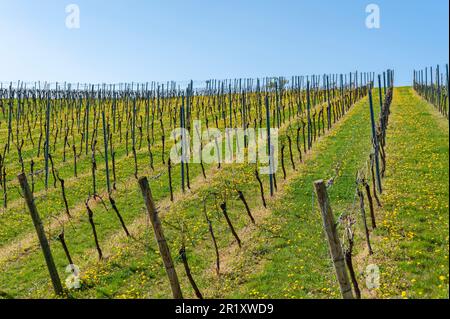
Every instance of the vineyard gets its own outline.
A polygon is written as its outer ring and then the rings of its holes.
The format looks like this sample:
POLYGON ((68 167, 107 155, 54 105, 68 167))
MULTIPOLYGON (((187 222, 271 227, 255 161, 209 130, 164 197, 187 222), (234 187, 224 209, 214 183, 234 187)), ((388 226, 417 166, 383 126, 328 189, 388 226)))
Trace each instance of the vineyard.
POLYGON ((445 67, 445 73, 440 71, 440 67, 438 64, 433 73, 433 67, 418 71, 414 71, 413 85, 416 92, 430 103, 434 105, 439 111, 443 115, 449 120, 448 100, 449 102, 449 76, 448 63, 445 67))
POLYGON ((448 184, 448 122, 441 123, 448 114, 448 65, 446 79, 437 67, 434 81, 427 78, 428 71, 414 71, 414 88, 394 88, 395 71, 389 70, 378 75, 372 72, 254 79, 212 80, 196 85, 192 82, 184 86, 174 82, 112 85, 35 84, 16 83, 0 89, 0 268, 0 298, 385 298, 418 297, 448 297, 448 184), (414 178, 399 171, 399 150, 412 155, 405 139, 414 138, 418 146, 424 145, 415 164, 424 175, 414 178), (406 183, 419 194, 430 194, 413 187, 425 176, 436 183, 426 186, 436 190, 430 203, 425 199, 399 201, 406 183), (438 270, 423 256, 408 255, 422 249, 435 253, 438 270), (399 120, 408 117, 413 112, 416 120, 424 116, 421 134, 414 130, 414 117, 404 124, 399 120), (406 213, 412 224, 399 224, 398 211, 415 206, 406 213), (407 268, 417 258, 424 262, 420 272, 407 268), (402 272, 416 273, 418 279, 407 282, 402 272), (434 217, 424 222, 421 210, 433 212, 434 217), (401 242, 403 251, 392 250, 394 243, 401 242), (424 137, 435 133, 432 146, 424 137), (442 114, 424 115, 434 111, 430 103, 442 114), (443 178, 434 180, 433 169, 443 178), (425 280, 418 288, 412 283, 425 280))

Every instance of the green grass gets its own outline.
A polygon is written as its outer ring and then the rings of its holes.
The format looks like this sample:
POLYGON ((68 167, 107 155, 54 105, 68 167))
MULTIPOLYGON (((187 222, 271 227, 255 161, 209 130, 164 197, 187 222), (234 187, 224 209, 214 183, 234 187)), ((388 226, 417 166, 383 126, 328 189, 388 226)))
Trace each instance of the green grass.
MULTIPOLYGON (((107 256, 105 261, 97 263, 90 227, 84 214, 80 214, 74 221, 74 228, 66 224, 66 238, 75 263, 81 267, 83 275, 83 290, 71 293, 75 297, 116 297, 166 297, 170 296, 160 258, 143 210, 144 205, 136 182, 130 176, 132 172, 131 158, 124 155, 124 146, 120 145, 123 156, 121 169, 127 184, 121 184, 118 192, 114 193, 118 205, 136 240, 124 239, 119 224, 112 212, 105 212, 100 205, 95 205, 94 216, 102 247, 107 256)), ((205 194, 215 191, 221 196, 227 196, 228 207, 230 216, 236 229, 241 230, 248 226, 248 218, 243 211, 243 204, 236 200, 234 185, 244 192, 252 209, 259 209, 261 202, 257 185, 253 173, 254 167, 245 165, 232 165, 223 169, 205 183, 200 185, 198 190, 187 195, 169 208, 162 206, 163 223, 172 254, 175 256, 180 246, 180 233, 176 228, 181 221, 185 222, 188 230, 187 241, 188 254, 193 272, 206 271, 205 276, 200 276, 199 283, 211 281, 207 272, 211 267, 213 253, 206 224, 200 204, 205 194)), ((42 265, 43 260, 37 245, 33 244, 27 251, 19 251, 15 257, 7 261, 1 274, 2 285, 1 289, 16 297, 51 297, 47 271, 42 265)), ((223 217, 218 210, 214 198, 209 197, 207 209, 213 222, 221 250, 234 242, 223 217)), ((157 202, 166 197, 168 193, 166 175, 159 179, 150 181, 154 196, 157 202)), ((65 277, 63 271, 67 262, 59 243, 52 239, 52 249, 61 277, 65 277)), ((200 165, 191 165, 191 177, 200 175, 200 165)), ((86 184, 90 179, 88 173, 84 180, 79 182, 80 188, 86 192, 86 184)), ((83 198, 83 191, 67 194, 71 196, 76 195, 78 201, 83 198)), ((267 198, 268 194, 267 177, 262 176, 267 198)), ((182 269, 179 269, 184 289, 188 284, 182 274, 182 269)), ((146 167, 146 159, 141 156, 139 167, 146 167)), ((179 169, 174 169, 174 181, 178 180, 179 169)), ((40 205, 46 205, 47 209, 52 209, 52 205, 43 201, 40 205)), ((8 218, 5 215, 5 228, 12 227, 7 223, 8 218)), ((174 187, 179 190, 179 184, 175 182, 174 187)), ((50 229, 54 236, 58 230, 50 229)), ((281 173, 277 177, 281 185, 281 173)), ((26 233, 29 225, 21 231, 26 233)), ((90 169, 86 163, 85 171, 90 169)), ((294 154, 297 161, 299 154, 294 154)), ((186 296, 190 295, 187 287, 186 296)), ((177 261, 178 269, 181 264, 177 261)), ((103 177, 98 180, 104 182, 103 177)))
MULTIPOLYGON (((370 112, 367 99, 356 105, 338 129, 322 141, 312 157, 305 165, 302 171, 287 188, 283 195, 276 203, 271 216, 265 221, 264 226, 253 237, 252 251, 236 262, 242 274, 230 279, 229 292, 232 297, 241 298, 247 297, 260 298, 336 298, 340 296, 322 227, 322 223, 313 189, 313 181, 320 179, 328 179, 336 176, 335 167, 340 167, 335 183, 329 190, 331 204, 336 216, 354 209, 355 179, 356 171, 364 165, 371 150, 370 112)), ((376 98, 375 105, 379 103, 376 98)))
MULTIPOLYGON (((175 263, 185 297, 195 298, 177 254, 181 241, 180 225, 185 224, 187 253, 193 275, 206 298, 339 298, 340 294, 328 252, 312 184, 315 180, 335 177, 334 185, 328 190, 335 215, 351 212, 358 216, 355 258, 358 279, 361 287, 365 286, 364 270, 368 264, 376 263, 381 269, 381 288, 375 291, 362 290, 364 297, 447 297, 448 293, 448 125, 428 104, 413 96, 409 88, 395 89, 387 145, 388 164, 382 200, 385 209, 377 209, 378 228, 371 233, 375 255, 367 257, 355 195, 355 173, 365 166, 371 149, 371 135, 368 102, 365 98, 353 107, 337 126, 317 143, 304 163, 300 164, 295 151, 297 171, 293 172, 287 156, 286 161, 288 180, 283 183, 281 169, 277 176, 279 190, 273 199, 269 199, 267 177, 263 181, 269 209, 263 209, 257 184, 253 176, 254 167, 245 165, 224 166, 222 170, 216 172, 203 184, 201 177, 194 190, 181 197, 180 193, 175 204, 160 207, 162 223, 175 263), (202 198, 216 191, 219 197, 217 203, 211 195, 207 201, 207 209, 218 241, 222 267, 220 278, 214 272, 215 255, 203 212, 202 198), (226 196, 230 217, 244 244, 239 250, 217 205, 226 196), (243 192, 257 221, 257 226, 251 225, 242 205, 236 198, 233 184, 243 192)), ((131 176, 133 168, 121 144, 121 184, 115 196, 120 210, 136 239, 125 239, 113 211, 106 212, 97 204, 94 211, 102 246, 107 256, 106 260, 97 263, 90 227, 84 213, 75 220, 75 229, 66 224, 68 244, 75 262, 82 270, 82 289, 69 294, 75 298, 171 298, 171 292, 151 229, 146 219, 141 193, 131 176)), ((0 277, 0 290, 15 297, 52 297, 48 275, 36 243, 30 251, 20 251, 18 256, 4 264, 0 277)), ((160 204, 168 194, 167 178, 164 174, 160 179, 150 181, 155 198, 160 204)), ((59 243, 52 240, 52 249, 62 280, 67 276, 63 271, 67 263, 59 243)), ((89 173, 86 178, 74 182, 69 197, 75 206, 90 180, 89 173)), ((32 226, 23 206, 17 208, 17 216, 22 216, 18 223, 29 223, 16 234, 6 234, 4 238, 11 241, 19 234, 26 234, 32 226)), ((201 175, 199 165, 191 165, 191 178, 201 175)), ((180 189, 178 167, 174 171, 175 188, 180 189)), ((146 156, 142 152, 139 167, 147 166, 146 156)), ((14 228, 8 222, 4 217, 4 229, 14 228)), ((51 197, 52 203, 57 203, 58 193, 51 197)), ((375 91, 375 111, 379 104, 375 91)), ((84 166, 84 173, 89 171, 88 162, 84 166)), ((156 170, 165 171, 161 165, 156 170)), ((45 206, 44 196, 40 205, 45 206)), ((71 172, 70 164, 66 174, 71 172)))
POLYGON ((411 88, 398 88, 395 93, 387 142, 387 153, 388 159, 384 194, 382 198, 385 205, 382 215, 383 222, 379 230, 379 252, 373 259, 380 264, 382 284, 378 296, 383 297, 424 298, 448 298, 449 263, 448 259, 449 253, 449 148, 448 121, 443 117, 429 104, 415 94, 411 88))
MULTIPOLYGON (((357 234, 356 265, 359 284, 365 298, 448 298, 449 256, 449 174, 448 123, 433 107, 417 97, 410 88, 400 88, 395 90, 387 142, 387 169, 382 200, 385 209, 377 209, 378 228, 371 234, 375 254, 368 257, 362 233, 357 234), (381 270, 380 288, 374 291, 366 290, 364 270, 370 264, 377 264, 381 270)), ((327 178, 333 175, 331 168, 341 159, 345 159, 341 169, 343 177, 338 178, 330 193, 331 202, 336 215, 354 209, 354 173, 363 163, 368 154, 368 126, 363 111, 357 113, 344 124, 333 139, 326 143, 325 150, 318 153, 317 159, 311 164, 307 175, 299 178, 289 188, 288 195, 282 199, 268 222, 269 226, 277 230, 276 234, 261 232, 254 238, 260 243, 255 245, 255 250, 264 248, 265 254, 261 259, 246 258, 245 276, 234 282, 231 289, 235 298, 251 295, 255 297, 295 298, 340 297, 321 227, 321 221, 315 209, 311 209, 312 182, 318 178, 327 178), (251 264, 261 264, 255 271, 251 264)))

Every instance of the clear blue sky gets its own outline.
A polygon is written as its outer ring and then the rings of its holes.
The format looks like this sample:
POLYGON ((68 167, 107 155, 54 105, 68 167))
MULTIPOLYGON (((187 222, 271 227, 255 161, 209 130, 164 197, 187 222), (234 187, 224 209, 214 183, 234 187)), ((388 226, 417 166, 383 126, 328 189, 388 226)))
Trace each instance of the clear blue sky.
POLYGON ((397 84, 410 84, 412 69, 439 63, 448 63, 449 47, 449 5, 448 0, 413 1, 409 0, 307 0, 191 0, 117 0, 113 1, 99 0, 0 0, 0 81, 23 81, 116 82, 137 82, 218 78, 253 77, 283 75, 287 76, 317 73, 330 73, 372 70, 377 72, 389 67, 396 70, 397 84), (71 3, 79 4, 81 12, 81 29, 71 31, 65 27, 65 6, 71 3), (365 6, 370 3, 377 3, 381 10, 381 29, 373 30, 365 28, 365 6))

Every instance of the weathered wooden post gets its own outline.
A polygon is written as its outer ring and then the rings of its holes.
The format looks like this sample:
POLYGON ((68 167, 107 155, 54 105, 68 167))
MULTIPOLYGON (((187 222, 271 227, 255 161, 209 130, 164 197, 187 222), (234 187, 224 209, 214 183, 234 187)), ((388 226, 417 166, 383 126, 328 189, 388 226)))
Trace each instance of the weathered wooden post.
POLYGON ((381 76, 379 73, 378 78, 379 95, 380 105, 380 109, 382 115, 383 109, 383 104, 382 91, 381 76))
POLYGON ((181 171, 181 181, 182 191, 184 194, 185 190, 185 166, 184 168, 185 160, 185 135, 184 128, 185 130, 184 124, 185 126, 184 120, 185 122, 184 109, 184 94, 182 97, 182 104, 180 108, 180 124, 182 132, 181 131, 182 146, 181 153, 182 151, 181 160, 181 167, 180 165, 181 171))
POLYGON ((11 82, 9 90, 9 99, 8 118, 8 131, 7 148, 8 154, 10 150, 10 146, 12 135, 12 118, 13 106, 14 94, 12 90, 12 82, 11 82))
POLYGON ((330 94, 329 78, 330 77, 326 76, 326 81, 327 99, 327 127, 329 131, 331 128, 331 111, 330 94))
POLYGON ((139 183, 145 202, 148 214, 154 230, 155 235, 158 245, 159 249, 170 283, 174 299, 181 299, 183 298, 178 278, 172 259, 169 248, 166 241, 158 214, 155 205, 149 185, 147 178, 144 177, 139 179, 139 183))
POLYGON ((354 299, 351 286, 346 270, 345 260, 342 248, 337 231, 331 206, 329 200, 325 184, 323 180, 317 180, 314 184, 315 189, 320 207, 323 222, 323 226, 327 237, 330 254, 332 258, 341 293, 344 299, 354 299))
MULTIPOLYGON (((86 116, 85 129, 85 140, 86 138, 85 145, 85 149, 86 155, 88 155, 89 145, 89 114, 90 102, 90 98, 89 93, 86 93, 86 99, 87 99, 86 103, 85 118, 86 116)), ((92 95, 93 93, 94 87, 92 87, 92 95)))
POLYGON ((379 151, 378 147, 379 147, 377 139, 375 124, 374 112, 373 108, 373 104, 372 91, 370 87, 369 89, 369 99, 370 113, 371 121, 372 135, 372 139, 374 147, 374 153, 376 170, 377 182, 378 189, 380 194, 382 194, 382 189, 380 172, 379 163, 379 159, 378 155, 379 151))
POLYGON ((447 98, 446 115, 448 119, 449 114, 448 113, 450 107, 450 103, 449 96, 450 98, 449 89, 449 67, 447 63, 446 66, 446 96, 447 94, 446 100, 447 98))
POLYGON ((312 146, 312 135, 311 118, 311 114, 310 108, 311 110, 310 91, 310 84, 308 80, 307 82, 307 113, 308 131, 308 150, 310 150, 312 146))
POLYGON ((441 111, 441 89, 440 76, 440 72, 439 65, 437 65, 436 72, 436 76, 437 94, 436 92, 437 98, 437 106, 440 113, 441 111))
POLYGON ((37 209, 35 205, 33 196, 28 184, 25 173, 21 173, 18 177, 19 182, 33 221, 44 256, 50 275, 55 293, 57 295, 63 295, 63 290, 59 276, 52 256, 50 248, 41 219, 40 218, 37 209))
POLYGON ((104 152, 106 175, 107 190, 109 195, 111 193, 110 178, 109 172, 108 153, 108 136, 109 132, 108 131, 108 127, 106 126, 105 113, 103 109, 102 114, 102 122, 103 130, 104 148, 104 152))
POLYGON ((46 118, 45 147, 45 189, 48 189, 48 185, 49 165, 49 147, 50 137, 49 139, 50 131, 50 92, 48 92, 48 97, 46 111, 46 118))
POLYGON ((270 124, 270 113, 269 109, 270 109, 268 96, 266 94, 265 99, 266 116, 267 134, 268 143, 269 163, 270 170, 269 174, 270 192, 271 197, 274 193, 274 187, 273 174, 272 167, 273 163, 272 162, 273 160, 272 155, 271 140, 270 129, 271 131, 270 124))

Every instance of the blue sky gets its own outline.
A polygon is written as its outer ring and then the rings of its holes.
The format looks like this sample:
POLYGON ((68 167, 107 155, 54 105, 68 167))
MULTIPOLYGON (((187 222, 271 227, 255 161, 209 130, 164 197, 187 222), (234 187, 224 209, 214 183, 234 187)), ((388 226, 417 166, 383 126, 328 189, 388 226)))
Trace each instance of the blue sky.
POLYGON ((405 85, 410 83, 413 69, 439 63, 444 64, 448 62, 449 48, 448 35, 448 0, 415 1, 399 0, 314 0, 208 0, 130 0, 126 1, 86 0, 0 0, 0 81, 59 81, 101 83, 136 82, 223 78, 335 73, 356 70, 377 72, 391 67, 396 70, 397 84, 405 85), (79 4, 80 9, 81 29, 70 30, 65 27, 65 6, 71 3, 79 4), (376 30, 365 28, 366 6, 370 3, 377 3, 381 10, 381 28, 376 30))

